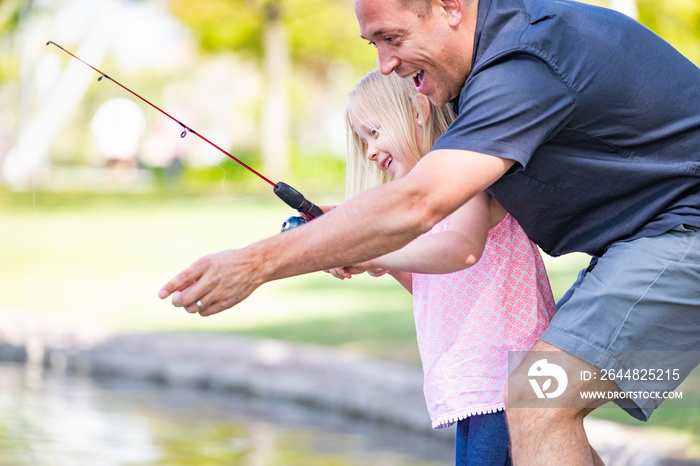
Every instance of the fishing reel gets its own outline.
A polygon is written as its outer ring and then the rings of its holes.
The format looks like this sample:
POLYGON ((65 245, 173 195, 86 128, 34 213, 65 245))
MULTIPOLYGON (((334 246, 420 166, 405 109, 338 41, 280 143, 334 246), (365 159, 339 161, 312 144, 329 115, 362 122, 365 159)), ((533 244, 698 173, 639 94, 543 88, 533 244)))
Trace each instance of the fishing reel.
POLYGON ((287 231, 302 225, 323 214, 323 210, 305 198, 300 192, 283 182, 278 182, 273 190, 276 195, 288 205, 299 212, 302 216, 293 216, 287 219, 282 225, 281 232, 287 231))
POLYGON ((281 232, 284 232, 292 229, 302 225, 309 222, 305 217, 299 216, 292 216, 287 219, 282 225, 281 232))

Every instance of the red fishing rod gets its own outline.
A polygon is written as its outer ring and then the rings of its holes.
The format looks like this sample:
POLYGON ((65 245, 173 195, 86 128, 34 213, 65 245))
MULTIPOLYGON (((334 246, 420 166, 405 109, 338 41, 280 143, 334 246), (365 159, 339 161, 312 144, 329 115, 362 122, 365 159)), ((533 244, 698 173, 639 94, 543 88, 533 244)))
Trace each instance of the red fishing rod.
POLYGON ((199 133, 194 130, 132 90, 126 87, 108 75, 83 60, 64 48, 52 41, 48 41, 46 45, 52 44, 98 73, 100 74, 98 81, 106 78, 180 125, 184 129, 180 135, 183 139, 188 133, 192 133, 230 158, 269 184, 273 187, 273 192, 283 201, 289 206, 298 211, 302 217, 291 217, 283 223, 282 230, 283 232, 296 227, 313 219, 323 214, 323 211, 317 206, 305 198, 300 192, 283 182, 279 182, 275 183, 199 133))

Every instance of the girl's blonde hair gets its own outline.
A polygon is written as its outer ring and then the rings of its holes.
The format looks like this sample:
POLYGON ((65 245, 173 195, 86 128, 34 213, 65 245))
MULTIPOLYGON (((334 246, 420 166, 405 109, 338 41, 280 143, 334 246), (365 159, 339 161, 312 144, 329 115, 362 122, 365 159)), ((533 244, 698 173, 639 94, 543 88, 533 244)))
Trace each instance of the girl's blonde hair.
POLYGON ((346 188, 347 196, 350 197, 379 184, 390 181, 393 177, 378 169, 377 165, 367 159, 367 144, 362 141, 356 131, 356 126, 363 125, 380 132, 389 139, 394 150, 404 150, 409 152, 405 155, 417 162, 427 153, 440 135, 444 133, 455 116, 449 106, 439 107, 430 102, 428 114, 425 114, 425 106, 417 103, 418 95, 412 80, 401 78, 394 73, 386 76, 375 70, 364 77, 355 87, 348 96, 346 108, 347 140, 347 167, 346 188), (414 118, 417 113, 422 121, 422 146, 417 146, 419 141, 414 118), (381 122, 380 128, 375 127, 375 122, 381 122))

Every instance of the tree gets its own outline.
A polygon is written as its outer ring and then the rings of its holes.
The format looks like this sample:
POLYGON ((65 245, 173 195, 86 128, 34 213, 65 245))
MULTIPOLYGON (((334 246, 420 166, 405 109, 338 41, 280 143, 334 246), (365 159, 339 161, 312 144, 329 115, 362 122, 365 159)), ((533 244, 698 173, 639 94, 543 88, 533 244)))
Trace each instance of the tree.
POLYGON ((292 72, 292 64, 303 66, 321 75, 335 62, 341 59, 355 66, 367 67, 374 55, 374 50, 364 46, 359 37, 359 30, 353 14, 353 2, 349 0, 210 0, 198 2, 195 9, 189 0, 170 0, 172 11, 198 35, 200 45, 204 50, 215 52, 230 50, 258 61, 263 69, 266 80, 262 107, 261 148, 265 173, 280 180, 285 174, 289 152, 288 145, 290 126, 289 84, 292 72))
MULTIPOLYGON (((12 28, 8 36, 18 50, 17 86, 19 86, 17 136, 16 141, 4 158, 0 166, 2 178, 6 183, 16 189, 25 189, 36 183, 36 176, 46 164, 52 143, 61 131, 64 123, 77 106, 95 76, 83 72, 84 65, 72 60, 60 74, 51 92, 42 98, 42 102, 33 109, 30 100, 37 49, 43 48, 46 39, 37 37, 37 31, 47 31, 51 22, 52 8, 45 6, 34 6, 32 1, 24 2, 18 1, 16 13, 10 13, 8 23, 12 28)), ((114 20, 114 14, 120 7, 118 0, 102 1, 96 10, 100 13, 90 22, 77 54, 91 60, 96 66, 105 57, 113 31, 118 27, 114 20)))
MULTIPOLYGON (((73 63, 65 69, 51 94, 38 109, 33 111, 31 103, 32 85, 36 49, 44 46, 42 41, 36 41, 36 30, 47 25, 40 21, 35 24, 29 21, 31 13, 46 20, 50 13, 48 8, 35 7, 33 0, 9 2, 3 5, 6 16, 0 16, 0 25, 8 27, 5 36, 17 50, 18 62, 16 81, 19 90, 17 99, 18 117, 16 142, 3 159, 0 168, 1 178, 16 189, 24 189, 35 183, 35 177, 45 162, 51 145, 62 126, 55 122, 67 119, 85 92, 92 77, 83 76, 78 72, 79 64, 73 63)), ((93 23, 88 39, 80 51, 83 55, 92 57, 97 61, 106 55, 107 42, 105 38, 112 27, 108 12, 93 23)))
POLYGON ((661 2, 654 0, 637 0, 640 21, 669 42, 683 54, 697 65, 700 65, 700 3, 696 0, 668 0, 661 2))

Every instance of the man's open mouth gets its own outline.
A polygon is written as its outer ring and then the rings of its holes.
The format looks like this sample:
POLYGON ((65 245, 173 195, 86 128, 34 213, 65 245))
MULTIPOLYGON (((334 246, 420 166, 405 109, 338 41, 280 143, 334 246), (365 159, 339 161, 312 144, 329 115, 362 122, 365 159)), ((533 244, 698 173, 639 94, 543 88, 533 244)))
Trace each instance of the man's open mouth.
POLYGON ((420 87, 424 78, 424 70, 420 70, 411 75, 413 79, 415 87, 418 88, 420 87))

